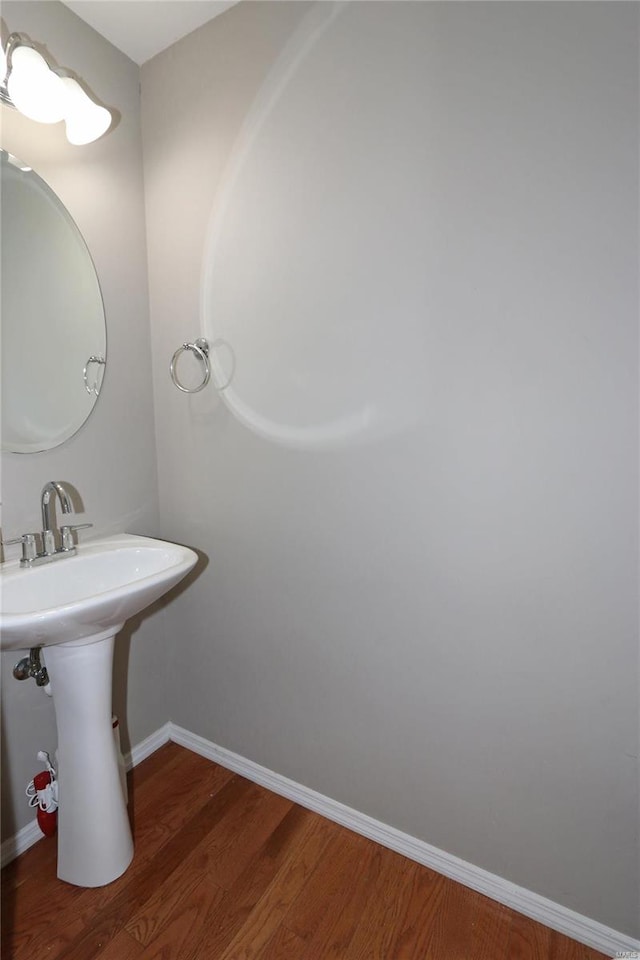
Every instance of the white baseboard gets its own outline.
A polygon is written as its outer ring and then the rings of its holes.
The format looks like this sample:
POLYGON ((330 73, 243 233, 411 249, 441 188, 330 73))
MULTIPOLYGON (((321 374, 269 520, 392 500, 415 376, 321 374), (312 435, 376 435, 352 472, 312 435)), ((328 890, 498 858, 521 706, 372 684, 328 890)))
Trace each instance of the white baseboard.
POLYGON ((42 833, 35 818, 34 820, 23 827, 13 836, 2 842, 0 850, 0 867, 3 868, 22 853, 43 837, 42 833))
MULTIPOLYGON (((640 952, 640 942, 578 913, 387 825, 203 738, 175 724, 169 722, 131 749, 125 757, 126 769, 131 769, 168 741, 172 741, 233 771, 262 786, 423 865, 577 941, 612 957, 616 954, 640 952)), ((35 820, 3 843, 1 849, 1 863, 3 867, 43 837, 35 820)))
POLYGON ((387 825, 213 743, 170 722, 169 736, 171 740, 313 811, 480 893, 583 944, 607 954, 640 952, 640 942, 550 900, 387 825))
POLYGON ((172 724, 169 721, 160 728, 132 748, 130 752, 124 755, 125 765, 127 771, 132 769, 166 743, 170 741, 171 737, 170 735, 172 724))

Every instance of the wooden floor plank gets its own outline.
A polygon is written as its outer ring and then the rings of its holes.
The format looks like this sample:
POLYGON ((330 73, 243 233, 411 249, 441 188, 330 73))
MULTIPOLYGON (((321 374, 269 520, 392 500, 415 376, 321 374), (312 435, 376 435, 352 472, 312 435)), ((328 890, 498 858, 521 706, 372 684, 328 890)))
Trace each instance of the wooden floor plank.
POLYGON ((412 886, 407 891, 408 903, 403 925, 397 929, 396 933, 389 946, 389 956, 410 960, 422 960, 427 954, 428 946, 433 933, 434 919, 441 908, 441 902, 447 882, 444 877, 425 867, 415 871, 412 881, 412 886))
POLYGON ((229 771, 195 754, 183 751, 189 755, 181 758, 181 762, 173 765, 172 770, 173 776, 154 778, 145 785, 144 798, 138 803, 134 802, 133 833, 136 846, 147 860, 153 856, 156 850, 175 835, 185 821, 206 804, 210 798, 228 784, 234 775, 229 771))
POLYGON ((17 960, 35 960, 42 956, 42 946, 45 941, 47 945, 47 957, 59 957, 77 937, 81 936, 86 928, 85 922, 79 917, 63 926, 52 925, 50 921, 38 918, 36 913, 32 923, 28 923, 18 929, 14 927, 6 927, 3 922, 3 934, 1 955, 4 960, 11 958, 17 960))
POLYGON ((204 805, 162 849, 162 854, 146 864, 139 875, 100 910, 89 928, 67 948, 59 954, 60 960, 93 960, 97 955, 97 942, 103 944, 116 936, 134 914, 152 895, 157 886, 163 883, 201 841, 211 827, 247 790, 247 781, 234 777, 204 805))
POLYGON ((508 956, 510 960, 549 960, 550 956, 551 930, 536 922, 519 914, 513 914, 509 939, 508 956))
POLYGON ((254 860, 248 865, 225 896, 216 910, 210 912, 201 925, 199 941, 191 953, 180 960, 198 960, 202 957, 218 958, 241 929, 258 902, 275 878, 282 864, 306 833, 312 816, 309 812, 295 805, 268 838, 254 860))
POLYGON ((198 850, 176 869, 165 881, 154 889, 150 897, 135 910, 124 926, 128 934, 142 945, 146 946, 158 936, 164 926, 169 922, 174 910, 180 902, 191 897, 202 881, 206 860, 204 856, 197 857, 198 850))
POLYGON ((472 890, 470 899, 471 907, 471 938, 470 955, 476 960, 510 960, 508 953, 508 946, 512 920, 512 911, 500 904, 472 890))
MULTIPOLYGON (((123 877, 105 887, 90 889, 79 888, 59 881, 56 876, 55 840, 47 840, 37 844, 3 871, 5 886, 3 897, 3 931, 11 933, 11 949, 22 960, 38 960, 42 955, 43 938, 48 940, 47 960, 52 960, 64 954, 103 910, 123 892, 132 889, 148 868, 148 859, 172 837, 182 821, 189 817, 232 777, 231 773, 182 748, 168 749, 163 748, 139 766, 149 768, 149 774, 138 777, 138 787, 132 798, 140 828, 134 830, 137 851, 133 862, 123 877), (200 793, 187 804, 188 784, 198 783, 200 793), (10 894, 11 873, 17 877, 18 887, 10 894), (163 763, 158 762, 157 753, 164 753, 163 763), (34 900, 38 905, 37 911, 33 909, 34 900)), ((5 936, 3 957, 9 948, 5 936)))
POLYGON ((555 931, 551 931, 550 937, 549 960, 592 960, 596 957, 606 960, 602 955, 597 953, 584 945, 570 939, 555 931))
POLYGON ((304 960, 339 960, 345 956, 376 883, 383 863, 383 851, 374 842, 360 838, 364 841, 359 857, 359 869, 352 877, 352 884, 344 890, 344 896, 339 908, 332 913, 327 913, 312 938, 304 954, 304 960))
POLYGON ((56 876, 57 862, 57 843, 55 838, 43 838, 2 871, 1 895, 2 915, 2 958, 10 955, 9 950, 14 951, 24 960, 33 960, 41 956, 42 937, 51 937, 51 951, 50 956, 54 957, 83 927, 83 920, 77 915, 70 917, 68 923, 57 925, 52 929, 49 923, 50 916, 59 916, 71 902, 77 902, 82 893, 82 889, 61 883, 56 876), (34 912, 33 903, 43 902, 44 908, 34 912))
POLYGON ((360 870, 360 859, 368 841, 343 828, 337 828, 332 834, 324 856, 283 918, 283 924, 303 941, 308 942, 316 935, 321 936, 319 931, 329 914, 329 924, 335 923, 336 911, 340 910, 347 895, 348 887, 354 883, 360 870))
POLYGON ((402 925, 409 906, 408 892, 412 886, 416 872, 420 869, 417 864, 389 850, 383 850, 381 854, 381 865, 375 883, 370 889, 370 894, 365 908, 360 917, 353 937, 347 948, 344 956, 350 960, 389 960, 391 941, 397 936, 398 927, 402 925))
MULTIPOLYGON (((439 909, 433 918, 432 928, 424 960, 441 960, 445 957, 450 957, 450 960, 472 960, 474 909, 474 892, 458 884, 446 883, 439 909)), ((502 960, 502 956, 495 959, 502 960)))
POLYGON ((209 876, 204 872, 196 886, 192 888, 182 897, 175 904, 157 933, 146 946, 143 955, 145 960, 168 960, 172 958, 179 960, 190 952, 199 941, 199 924, 202 918, 212 911, 224 896, 224 891, 212 882, 209 876))
MULTIPOLYGON (((121 931, 115 938, 101 948, 96 956, 95 960, 146 960, 144 952, 144 947, 126 933, 126 931, 121 931)), ((44 954, 45 958, 49 954, 44 954)))
POLYGON ((255 960, 300 960, 304 946, 304 941, 294 933, 280 924, 275 934, 267 943, 263 949, 255 956, 255 960))
POLYGON ((128 932, 145 945, 151 942, 175 904, 197 886, 204 873, 216 888, 228 890, 250 862, 293 805, 289 801, 256 787, 248 781, 244 781, 246 792, 212 828, 207 836, 162 884, 158 884, 151 897, 134 914, 126 925, 128 932), (247 818, 243 828, 243 814, 247 818))
POLYGON ((130 779, 131 810, 137 851, 130 869, 113 884, 93 890, 74 887, 56 879, 55 840, 42 840, 2 872, 2 960, 190 960, 605 960, 604 956, 561 935, 246 780, 174 744, 167 744, 137 767, 130 779))
POLYGON ((287 911, 315 867, 330 839, 331 827, 328 821, 318 815, 310 814, 307 829, 287 856, 271 883, 248 916, 241 929, 220 956, 220 960, 252 960, 272 937, 287 911))
POLYGON ((184 762, 183 749, 174 742, 166 742, 143 761, 128 772, 127 777, 130 797, 135 799, 141 795, 141 790, 144 784, 158 774, 170 778, 172 766, 184 762))
POLYGON ((245 805, 238 805, 231 816, 227 817, 220 825, 219 829, 212 831, 206 844, 207 868, 210 875, 215 882, 226 890, 230 889, 262 846, 293 806, 293 802, 252 784, 252 792, 245 805))

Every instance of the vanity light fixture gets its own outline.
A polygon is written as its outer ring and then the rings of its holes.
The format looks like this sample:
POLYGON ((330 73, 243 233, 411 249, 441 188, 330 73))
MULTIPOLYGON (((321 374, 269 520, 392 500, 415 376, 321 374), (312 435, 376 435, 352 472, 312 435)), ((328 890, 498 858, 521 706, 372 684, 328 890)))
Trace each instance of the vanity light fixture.
POLYGON ((112 118, 110 111, 96 103, 74 76, 65 70, 51 67, 45 58, 35 47, 29 38, 19 33, 11 33, 0 59, 0 101, 14 108, 27 117, 40 123, 55 123, 65 120, 67 140, 73 145, 84 145, 97 139, 105 133, 111 124, 112 118))

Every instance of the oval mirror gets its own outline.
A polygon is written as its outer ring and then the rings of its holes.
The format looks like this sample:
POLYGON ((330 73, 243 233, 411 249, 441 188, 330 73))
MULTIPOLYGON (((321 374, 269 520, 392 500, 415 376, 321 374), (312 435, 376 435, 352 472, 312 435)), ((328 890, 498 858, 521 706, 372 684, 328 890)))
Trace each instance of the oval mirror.
POLYGON ((103 303, 95 267, 81 233, 60 199, 33 170, 1 151, 1 317, 0 338, 1 360, 1 410, 0 421, 2 450, 20 453, 38 452, 56 447, 77 432, 90 414, 100 393, 106 360, 106 329, 103 303))

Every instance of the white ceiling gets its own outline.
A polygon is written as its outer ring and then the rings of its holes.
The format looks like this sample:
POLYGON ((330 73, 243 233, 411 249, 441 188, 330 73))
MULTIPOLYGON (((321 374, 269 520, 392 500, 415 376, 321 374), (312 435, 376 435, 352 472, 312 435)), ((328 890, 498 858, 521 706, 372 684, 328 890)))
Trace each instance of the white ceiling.
POLYGON ((69 8, 136 63, 140 65, 179 39, 225 11, 239 0, 62 0, 69 8))

